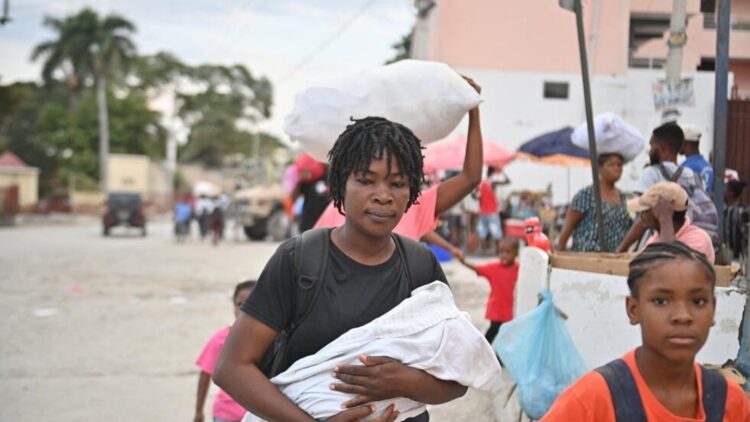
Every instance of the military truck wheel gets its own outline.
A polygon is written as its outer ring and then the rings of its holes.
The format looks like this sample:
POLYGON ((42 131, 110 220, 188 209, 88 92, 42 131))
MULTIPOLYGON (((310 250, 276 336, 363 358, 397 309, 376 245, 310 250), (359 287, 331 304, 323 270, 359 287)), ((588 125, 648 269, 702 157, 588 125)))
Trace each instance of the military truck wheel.
POLYGON ((266 227, 267 227, 267 231, 273 241, 282 241, 288 238, 289 228, 289 220, 283 209, 276 209, 268 219, 266 227))
POLYGON ((247 237, 251 240, 264 240, 267 234, 266 225, 265 221, 257 222, 251 226, 244 226, 244 231, 247 237))

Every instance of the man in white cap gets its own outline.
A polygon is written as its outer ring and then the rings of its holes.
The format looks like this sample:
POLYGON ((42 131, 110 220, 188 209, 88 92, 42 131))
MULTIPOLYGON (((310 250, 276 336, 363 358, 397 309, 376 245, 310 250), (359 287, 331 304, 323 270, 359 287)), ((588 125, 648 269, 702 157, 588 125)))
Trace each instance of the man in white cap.
POLYGON ((686 160, 681 165, 692 170, 694 174, 699 175, 704 189, 711 196, 713 191, 714 171, 710 163, 700 154, 699 147, 700 139, 702 135, 701 131, 693 125, 686 124, 681 126, 684 133, 684 142, 682 148, 681 153, 686 156, 686 160))
POLYGON ((713 264, 715 259, 715 253, 711 239, 706 231, 692 224, 686 213, 689 203, 689 198, 686 191, 678 184, 674 182, 660 182, 651 186, 639 197, 628 201, 628 209, 633 212, 640 212, 641 223, 647 228, 653 229, 657 232, 648 239, 644 246, 653 243, 659 242, 680 241, 695 250, 704 254, 709 262, 713 264))

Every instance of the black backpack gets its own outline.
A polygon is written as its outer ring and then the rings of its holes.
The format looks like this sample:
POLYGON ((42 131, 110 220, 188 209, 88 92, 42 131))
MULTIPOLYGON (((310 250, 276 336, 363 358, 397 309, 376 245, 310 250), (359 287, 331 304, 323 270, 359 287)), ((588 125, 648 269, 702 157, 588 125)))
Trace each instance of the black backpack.
MULTIPOLYGON (((296 287, 293 302, 295 311, 293 317, 289 323, 278 335, 262 360, 261 369, 266 376, 270 378, 278 374, 281 368, 286 368, 294 362, 287 362, 289 358, 287 347, 291 336, 308 315, 316 298, 324 279, 327 265, 330 242, 329 228, 319 228, 306 231, 295 237, 294 242, 295 255, 294 262, 294 275, 296 279, 296 287)), ((433 262, 432 252, 414 240, 397 234, 393 234, 397 252, 407 269, 406 273, 410 292, 419 286, 429 283, 433 272, 433 262)))
MULTIPOLYGON (((617 359, 596 369, 604 378, 609 388, 617 422, 642 422, 647 421, 644 408, 633 376, 626 363, 621 359, 617 359)), ((723 422, 728 387, 726 379, 718 372, 701 367, 703 388, 702 402, 707 422, 723 422)))

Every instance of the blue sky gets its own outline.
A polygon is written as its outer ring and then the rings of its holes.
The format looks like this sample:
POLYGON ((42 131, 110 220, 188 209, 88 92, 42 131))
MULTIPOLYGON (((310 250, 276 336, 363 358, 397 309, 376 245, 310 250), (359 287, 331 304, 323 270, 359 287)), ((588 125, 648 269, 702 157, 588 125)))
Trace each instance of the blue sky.
POLYGON ((38 43, 53 37, 53 33, 42 26, 43 16, 50 15, 60 17, 74 13, 87 6, 103 14, 118 13, 133 21, 139 28, 134 38, 141 54, 150 54, 162 50, 171 52, 188 63, 245 64, 255 75, 264 75, 272 80, 276 91, 274 117, 263 128, 280 135, 283 118, 292 108, 295 92, 316 79, 334 77, 381 64, 394 54, 391 45, 409 31, 414 21, 413 0, 297 0, 222 0, 216 1, 194 0, 100 0, 96 1, 70 0, 10 0, 12 22, 0 28, 0 83, 39 79, 40 64, 28 61, 31 49, 38 43), (349 26, 331 42, 327 43, 348 21, 349 26))

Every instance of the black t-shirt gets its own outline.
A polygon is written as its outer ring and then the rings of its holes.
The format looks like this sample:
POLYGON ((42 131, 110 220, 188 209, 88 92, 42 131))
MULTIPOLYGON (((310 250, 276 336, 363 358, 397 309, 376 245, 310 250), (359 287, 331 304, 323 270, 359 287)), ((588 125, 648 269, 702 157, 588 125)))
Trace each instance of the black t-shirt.
POLYGON ((304 198, 303 207, 299 222, 299 229, 300 233, 312 229, 318 219, 328 205, 328 188, 325 175, 313 182, 305 183, 300 183, 300 192, 304 198))
MULTIPOLYGON (((326 272, 319 294, 308 315, 288 341, 289 362, 294 362, 304 357, 315 353, 350 329, 364 325, 381 316, 393 308, 410 295, 405 266, 397 251, 384 263, 376 265, 364 265, 350 258, 331 242, 326 272)), ((258 284, 241 308, 245 312, 277 331, 282 331, 294 315, 295 281, 293 277, 294 249, 294 238, 280 246, 266 265, 258 280, 258 284)), ((428 282, 436 280, 447 281, 442 269, 433 255, 433 272, 428 282)), ((426 413, 410 420, 417 421, 429 421, 426 413)))

